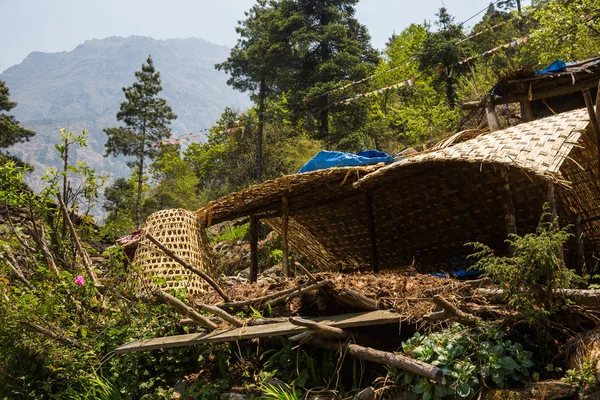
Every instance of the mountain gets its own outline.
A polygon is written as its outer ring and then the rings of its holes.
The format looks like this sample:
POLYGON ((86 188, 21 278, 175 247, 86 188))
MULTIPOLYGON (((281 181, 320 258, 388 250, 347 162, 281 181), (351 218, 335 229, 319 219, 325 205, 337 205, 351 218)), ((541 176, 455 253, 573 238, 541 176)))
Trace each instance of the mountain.
POLYGON ((73 160, 87 161, 97 172, 112 177, 129 176, 131 172, 122 159, 103 157, 106 138, 103 128, 117 126, 116 114, 124 97, 122 87, 131 85, 135 80, 134 72, 140 69, 149 54, 153 57, 155 67, 161 74, 163 90, 161 94, 169 103, 178 117, 172 124, 173 137, 210 127, 217 120, 226 106, 242 109, 250 105, 248 96, 232 90, 226 85, 227 75, 214 69, 214 64, 225 60, 229 54, 230 49, 197 38, 181 39, 155 40, 149 37, 132 36, 89 40, 69 52, 51 53, 33 52, 20 64, 9 68, 0 75, 0 80, 4 80, 10 89, 11 99, 18 102, 18 106, 11 111, 23 126, 36 131, 36 135, 30 142, 14 146, 8 150, 35 167, 35 172, 29 176, 29 184, 35 188, 40 185, 39 179, 49 167, 58 167, 58 156, 53 146, 60 139, 59 128, 79 133, 84 129, 89 131, 89 147, 73 154, 73 160))

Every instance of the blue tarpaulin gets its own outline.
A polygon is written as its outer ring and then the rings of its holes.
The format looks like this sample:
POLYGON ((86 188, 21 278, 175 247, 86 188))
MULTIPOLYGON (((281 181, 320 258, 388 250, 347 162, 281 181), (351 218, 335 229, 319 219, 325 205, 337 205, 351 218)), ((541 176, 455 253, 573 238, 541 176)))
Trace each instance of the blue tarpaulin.
POLYGON ((394 162, 394 159, 386 153, 375 150, 370 150, 362 151, 356 154, 347 153, 322 150, 304 165, 297 173, 303 173, 323 169, 336 167, 357 166, 370 165, 377 164, 382 162, 387 163, 394 162))
POLYGON ((560 60, 556 60, 556 61, 546 68, 542 70, 535 72, 536 75, 540 75, 548 73, 551 73, 566 72, 566 70, 567 64, 564 62, 560 60))

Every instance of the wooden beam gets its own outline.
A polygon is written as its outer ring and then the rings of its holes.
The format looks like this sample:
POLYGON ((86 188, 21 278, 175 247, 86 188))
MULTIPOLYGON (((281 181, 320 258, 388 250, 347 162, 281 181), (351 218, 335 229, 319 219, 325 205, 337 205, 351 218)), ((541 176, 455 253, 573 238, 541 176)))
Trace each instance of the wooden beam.
MULTIPOLYGON (((592 289, 554 289, 553 293, 563 296, 575 303, 581 305, 593 307, 600 307, 600 291, 592 289)), ((479 288, 475 293, 484 297, 489 300, 497 302, 502 302, 506 300, 505 295, 505 291, 502 289, 493 289, 479 288)))
POLYGON ((250 215, 250 256, 251 260, 250 273, 250 282, 257 282, 258 272, 258 217, 255 215, 250 215))
POLYGON ((596 138, 598 163, 598 171, 600 176, 600 125, 598 119, 594 110, 591 94, 589 89, 582 90, 586 105, 590 120, 590 124, 592 128, 592 131, 596 138))
POLYGON ((216 282, 207 274, 203 271, 193 266, 178 256, 172 251, 165 246, 150 234, 146 233, 144 237, 146 238, 162 251, 176 262, 186 269, 201 277, 203 279, 217 292, 224 301, 230 301, 229 297, 228 297, 216 282))
MULTIPOLYGON (((501 167, 500 173, 503 183, 502 190, 502 194, 501 194, 504 212, 504 217, 506 228, 507 235, 513 234, 517 234, 516 220, 514 203, 513 203, 510 185, 509 174, 508 168, 501 167)), ((509 254, 512 255, 514 249, 509 248, 509 254)))
POLYGON ((164 303, 169 305, 174 308, 185 317, 189 317, 200 325, 207 328, 211 330, 217 329, 218 325, 211 321, 206 317, 200 314, 196 311, 175 297, 157 288, 153 293, 155 297, 164 303))
MULTIPOLYGON (((168 348, 174 348, 206 343, 216 343, 266 337, 293 335, 306 331, 305 327, 298 326, 287 321, 285 322, 265 325, 249 326, 215 331, 210 333, 195 333, 135 341, 121 346, 115 350, 115 353, 123 353, 168 348)), ((385 310, 358 313, 316 318, 309 318, 313 321, 339 328, 347 328, 393 324, 399 323, 402 315, 385 310)))
POLYGON ((500 130, 500 125, 495 111, 495 107, 492 101, 491 96, 488 92, 485 97, 484 101, 485 105, 486 115, 490 132, 492 132, 500 130))
POLYGON ((365 199, 367 212, 368 226, 371 245, 371 268, 374 273, 379 273, 379 265, 377 243, 376 231, 376 227, 374 218, 374 214, 372 202, 372 196, 369 192, 365 192, 365 199))
POLYGON ((598 123, 600 126, 600 80, 599 78, 598 85, 596 99, 596 110, 595 110, 598 123))
POLYGON ((282 264, 283 274, 286 278, 290 276, 289 266, 288 241, 289 212, 289 205, 287 197, 283 196, 282 199, 282 260, 282 264))
MULTIPOLYGON (((578 92, 586 88, 595 88, 598 84, 598 78, 596 78, 574 85, 566 81, 564 86, 561 86, 553 89, 547 90, 540 88, 536 91, 532 91, 531 95, 528 93, 522 93, 498 98, 493 100, 494 105, 497 105, 510 103, 532 101, 546 98, 555 97, 567 94, 578 92)), ((569 76, 569 81, 572 79, 569 76)))

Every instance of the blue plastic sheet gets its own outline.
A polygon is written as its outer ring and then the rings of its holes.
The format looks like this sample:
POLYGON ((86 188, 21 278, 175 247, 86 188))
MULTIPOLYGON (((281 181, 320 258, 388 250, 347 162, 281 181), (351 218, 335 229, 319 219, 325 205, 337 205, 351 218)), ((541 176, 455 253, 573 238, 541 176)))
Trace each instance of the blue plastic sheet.
POLYGON ((548 73, 551 73, 566 72, 566 70, 567 64, 564 62, 560 60, 556 60, 556 61, 546 68, 542 70, 535 72, 536 75, 540 75, 548 73))
POLYGON ((324 169, 337 167, 356 166, 370 165, 377 164, 382 162, 387 163, 394 162, 394 159, 386 153, 375 150, 370 150, 362 151, 356 154, 347 153, 322 150, 304 165, 297 173, 302 173, 324 169))
POLYGON ((449 276, 456 279, 465 279, 477 277, 481 275, 481 272, 477 270, 467 270, 463 269, 461 270, 446 272, 436 272, 429 274, 441 278, 445 278, 449 276))

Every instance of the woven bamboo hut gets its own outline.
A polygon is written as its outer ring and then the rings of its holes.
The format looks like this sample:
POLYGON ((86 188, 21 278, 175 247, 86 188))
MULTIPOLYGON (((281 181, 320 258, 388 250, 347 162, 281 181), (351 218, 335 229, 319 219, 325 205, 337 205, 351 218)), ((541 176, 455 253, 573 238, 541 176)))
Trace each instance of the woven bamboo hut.
POLYGON ((212 202, 196 212, 204 226, 245 216, 257 218, 284 235, 292 246, 323 270, 363 268, 399 268, 416 261, 422 265, 445 264, 472 251, 463 244, 474 241, 483 242, 500 251, 505 250, 505 240, 509 232, 525 233, 535 231, 544 203, 550 200, 563 222, 570 223, 576 218, 581 231, 591 245, 597 245, 600 237, 600 211, 597 140, 588 127, 590 119, 586 110, 575 110, 570 112, 485 134, 428 152, 415 155, 385 166, 331 169, 284 177, 262 183, 212 202))

